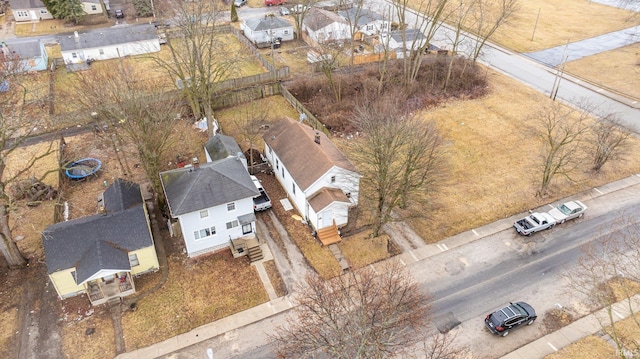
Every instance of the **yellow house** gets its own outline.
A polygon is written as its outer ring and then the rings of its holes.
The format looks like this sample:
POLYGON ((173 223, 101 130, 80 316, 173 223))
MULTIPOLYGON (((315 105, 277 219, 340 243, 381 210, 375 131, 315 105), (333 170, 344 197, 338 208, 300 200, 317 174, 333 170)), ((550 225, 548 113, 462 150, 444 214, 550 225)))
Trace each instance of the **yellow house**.
POLYGON ((99 214, 58 223, 47 227, 42 236, 48 274, 60 298, 64 299, 85 293, 94 306, 135 293, 135 287, 133 278, 147 272, 159 270, 159 266, 146 207, 138 184, 119 179, 106 189, 99 203, 99 214))

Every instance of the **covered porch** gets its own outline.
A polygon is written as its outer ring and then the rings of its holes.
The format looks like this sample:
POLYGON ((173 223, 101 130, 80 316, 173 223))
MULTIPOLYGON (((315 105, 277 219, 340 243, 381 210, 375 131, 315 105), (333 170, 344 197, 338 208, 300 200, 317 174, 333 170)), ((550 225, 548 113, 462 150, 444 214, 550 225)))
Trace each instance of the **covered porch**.
POLYGON ((122 298, 135 293, 135 286, 130 272, 126 271, 119 271, 121 272, 111 273, 96 279, 90 280, 86 282, 86 292, 91 304, 95 306, 107 303, 110 299, 117 298, 122 298))

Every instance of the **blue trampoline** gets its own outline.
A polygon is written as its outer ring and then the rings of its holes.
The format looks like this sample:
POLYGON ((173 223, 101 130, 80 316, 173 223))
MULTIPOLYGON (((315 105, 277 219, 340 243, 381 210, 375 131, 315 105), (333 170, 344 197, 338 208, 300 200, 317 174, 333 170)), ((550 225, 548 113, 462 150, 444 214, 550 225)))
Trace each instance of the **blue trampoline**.
POLYGON ((70 163, 65 169, 66 176, 72 179, 78 180, 83 179, 96 173, 101 167, 101 161, 97 159, 93 158, 84 158, 70 163))

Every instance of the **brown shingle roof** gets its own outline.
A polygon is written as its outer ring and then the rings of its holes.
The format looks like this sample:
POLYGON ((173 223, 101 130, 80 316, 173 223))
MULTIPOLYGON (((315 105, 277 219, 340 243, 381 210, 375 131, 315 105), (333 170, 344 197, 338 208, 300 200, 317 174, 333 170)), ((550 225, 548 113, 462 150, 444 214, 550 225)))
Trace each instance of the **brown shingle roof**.
POLYGON ((323 132, 317 131, 306 125, 289 118, 285 118, 274 125, 262 136, 266 144, 275 151, 282 162, 300 188, 305 191, 332 167, 336 166, 357 173, 354 166, 323 132), (314 142, 316 132, 320 137, 320 145, 314 142))
POLYGON ((350 203, 350 201, 344 193, 340 189, 334 188, 324 187, 309 197, 308 201, 310 205, 316 213, 327 207, 330 204, 337 201, 342 202, 350 203))

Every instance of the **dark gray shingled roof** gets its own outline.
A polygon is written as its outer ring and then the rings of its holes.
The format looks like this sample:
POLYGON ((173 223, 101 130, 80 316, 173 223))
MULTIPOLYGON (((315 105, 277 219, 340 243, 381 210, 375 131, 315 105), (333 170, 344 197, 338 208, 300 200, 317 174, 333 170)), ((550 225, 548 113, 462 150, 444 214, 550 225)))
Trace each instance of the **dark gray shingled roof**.
POLYGON ((236 157, 230 157, 214 162, 200 164, 198 170, 193 167, 183 168, 162 172, 160 176, 170 210, 173 217, 213 207, 238 200, 259 195, 257 190, 242 162, 236 157))
POLYGON ((16 10, 26 9, 45 8, 45 7, 44 3, 40 0, 11 0, 9 1, 10 3, 11 9, 16 10))
MULTIPOLYGON (((42 235, 48 273, 52 273, 69 268, 82 268, 83 277, 87 278, 103 269, 120 269, 124 264, 122 254, 106 249, 105 244, 125 254, 131 251, 151 246, 153 242, 138 185, 121 180, 116 182, 106 191, 112 191, 111 187, 125 185, 122 193, 132 193, 138 204, 131 204, 125 210, 93 215, 51 225, 44 230, 42 235), (132 190, 137 187, 137 194, 132 190)), ((124 206, 108 202, 118 200, 118 196, 111 196, 107 195, 105 199, 105 208, 118 208, 124 206)), ((127 202, 134 203, 133 199, 128 197, 127 202)))
POLYGON ((116 247, 111 244, 101 240, 94 243, 83 255, 80 259, 76 267, 76 283, 81 284, 102 269, 111 270, 127 271, 131 269, 127 251, 116 247))
POLYGON ((3 42, 8 46, 8 51, 14 52, 22 59, 31 59, 43 56, 42 49, 40 44, 40 40, 36 39, 31 39, 18 38, 14 39, 8 39, 3 42))
POLYGON ((283 19, 278 17, 273 16, 268 18, 256 18, 244 20, 247 27, 254 31, 267 31, 271 29, 276 29, 292 27, 290 23, 283 19))
POLYGON ((220 134, 216 134, 208 140, 205 145, 205 149, 211 158, 211 163, 231 156, 237 156, 239 152, 242 158, 246 158, 243 154, 241 149, 237 143, 232 137, 220 134))
MULTIPOLYGON (((412 29, 405 29, 405 33, 407 44, 411 44, 415 41, 419 42, 421 40, 426 39, 426 37, 420 30, 411 28, 412 29)), ((389 33, 390 37, 394 39, 397 42, 402 43, 402 30, 394 30, 389 33)))
POLYGON ((353 22, 357 20, 357 25, 360 26, 365 25, 371 23, 375 21, 382 20, 382 16, 374 12, 366 9, 351 8, 347 10, 339 11, 338 14, 349 21, 353 22))
POLYGON ((104 191, 103 196, 105 203, 105 209, 109 212, 121 211, 140 204, 142 197, 139 185, 122 179, 117 178, 115 182, 104 191))
POLYGON ((79 49, 97 48, 102 47, 155 39, 159 38, 157 32, 153 24, 139 24, 141 25, 125 26, 119 25, 109 28, 96 29, 78 33, 80 41, 76 42, 74 33, 59 34, 58 38, 60 45, 62 51, 67 51, 79 49))

